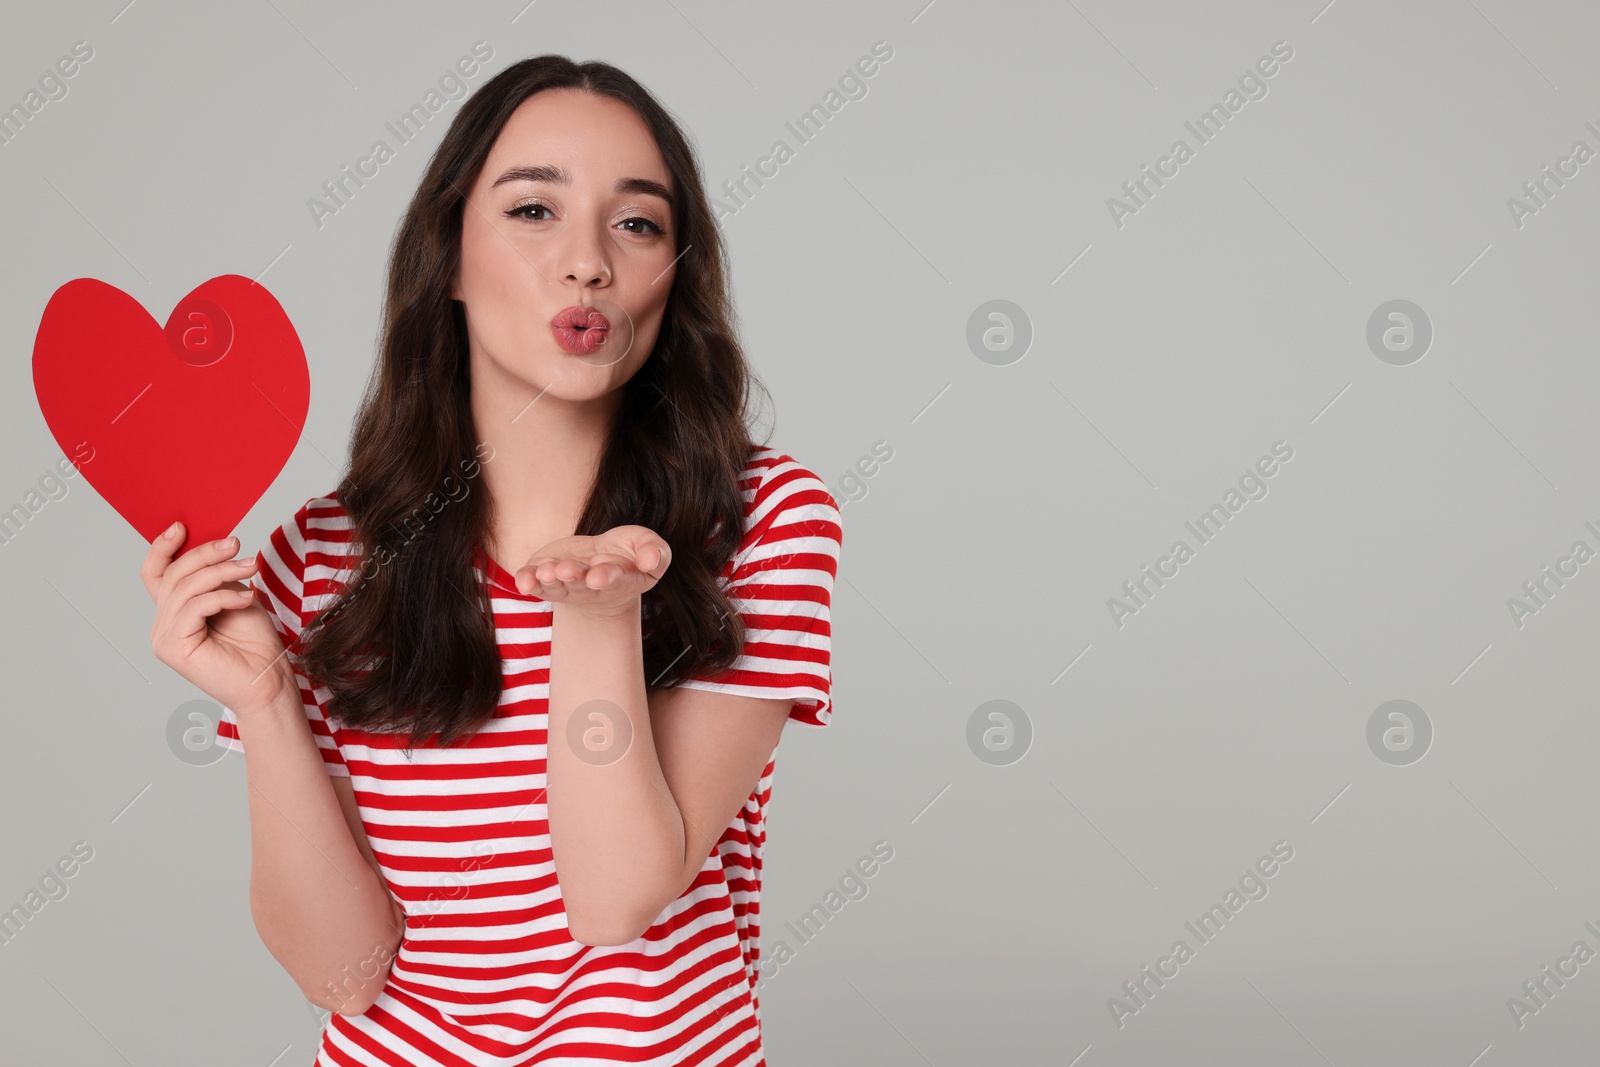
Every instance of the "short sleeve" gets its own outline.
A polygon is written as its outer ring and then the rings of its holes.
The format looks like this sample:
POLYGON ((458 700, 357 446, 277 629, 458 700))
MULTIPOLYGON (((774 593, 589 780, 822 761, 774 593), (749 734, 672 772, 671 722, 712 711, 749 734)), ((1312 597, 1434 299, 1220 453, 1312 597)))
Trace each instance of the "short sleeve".
MULTIPOLYGON (((308 561, 326 556, 327 546, 319 542, 317 504, 338 507, 321 497, 304 505, 288 523, 273 531, 259 552, 251 583, 257 602, 265 607, 283 643, 299 687, 302 705, 329 776, 348 777, 350 773, 339 746, 337 732, 326 713, 327 690, 313 685, 295 654, 287 650, 301 633, 308 615, 305 605, 308 561)), ((215 743, 225 748, 243 753, 244 747, 238 733, 236 712, 223 706, 215 743)))
POLYGON ((843 539, 838 504, 819 477, 787 456, 778 455, 766 465, 747 511, 743 541, 723 571, 724 586, 745 627, 745 645, 737 660, 725 671, 689 676, 680 686, 743 696, 793 699, 789 718, 806 726, 825 727, 831 719, 831 599, 843 539))

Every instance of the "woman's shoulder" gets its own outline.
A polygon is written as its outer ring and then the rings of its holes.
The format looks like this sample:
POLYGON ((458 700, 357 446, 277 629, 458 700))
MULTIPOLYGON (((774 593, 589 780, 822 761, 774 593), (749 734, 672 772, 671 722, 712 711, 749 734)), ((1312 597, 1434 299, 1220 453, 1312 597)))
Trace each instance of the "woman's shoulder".
POLYGON ((251 583, 263 596, 287 643, 301 633, 307 621, 329 597, 338 594, 349 572, 344 557, 348 550, 350 521, 333 492, 307 500, 285 521, 268 532, 258 551, 258 564, 251 583))
POLYGON ((338 499, 336 489, 310 498, 298 508, 294 514, 274 532, 274 539, 281 535, 302 559, 311 551, 337 551, 350 544, 351 519, 338 499))
POLYGON ((842 538, 839 503, 826 484, 812 469, 787 452, 770 445, 753 445, 746 461, 742 482, 745 502, 744 539, 737 554, 742 560, 751 554, 783 553, 783 544, 798 538, 810 545, 818 535, 832 542, 831 549, 835 554, 842 538))
POLYGON ((769 444, 751 444, 741 480, 751 512, 759 513, 810 501, 821 503, 837 511, 838 505, 822 478, 792 455, 769 444))
POLYGON ((261 550, 271 570, 285 580, 303 588, 303 595, 310 596, 328 591, 320 586, 342 574, 352 553, 352 520, 340 503, 335 490, 307 500, 286 520, 270 533, 261 550))

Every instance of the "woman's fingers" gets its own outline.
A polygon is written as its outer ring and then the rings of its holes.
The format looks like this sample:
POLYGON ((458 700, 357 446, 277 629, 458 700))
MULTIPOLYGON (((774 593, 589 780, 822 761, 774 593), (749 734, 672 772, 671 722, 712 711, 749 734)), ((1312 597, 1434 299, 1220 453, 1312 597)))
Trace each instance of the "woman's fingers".
POLYGON ((183 527, 179 523, 177 536, 158 538, 146 558, 151 571, 141 570, 153 599, 159 599, 158 594, 163 590, 174 590, 179 583, 204 567, 228 560, 238 546, 237 538, 231 537, 195 546, 176 559, 171 556, 181 538, 183 527))
POLYGON ((180 597, 191 598, 212 590, 223 587, 224 583, 235 582, 247 583, 254 570, 257 560, 252 557, 247 559, 227 559, 203 566, 177 581, 173 588, 173 594, 180 597))
POLYGON ((228 588, 220 589, 191 598, 186 604, 182 619, 186 623, 192 621, 196 629, 204 625, 203 620, 226 609, 244 607, 253 603, 254 591, 249 589, 241 590, 228 588))
POLYGON ((557 560, 545 560, 532 567, 534 581, 544 587, 582 581, 590 566, 587 562, 574 558, 566 558, 557 560))
POLYGON ((203 640, 207 627, 207 619, 226 609, 248 607, 253 603, 254 591, 248 587, 242 590, 233 588, 215 588, 192 595, 175 592, 165 597, 155 625, 158 636, 155 645, 159 657, 170 666, 175 666, 174 659, 187 656, 203 640))
POLYGON ((640 569, 655 577, 662 575, 670 564, 671 550, 664 540, 657 539, 645 545, 639 550, 638 561, 640 569))
POLYGON ((524 591, 547 600, 565 600, 588 593, 610 590, 627 578, 627 568, 616 562, 596 563, 572 560, 548 562, 532 569, 524 591))
POLYGON ((517 587, 524 593, 552 601, 580 600, 594 594, 619 595, 619 589, 637 587, 640 593, 656 583, 670 564, 671 550, 663 539, 643 527, 622 527, 608 545, 597 538, 587 538, 580 544, 554 543, 543 550, 554 554, 534 556, 516 574, 517 587))
POLYGON ((583 586, 588 569, 588 565, 572 560, 547 561, 531 569, 530 593, 546 600, 564 599, 572 590, 583 586))
POLYGON ((589 562, 575 558, 566 558, 547 565, 549 572, 547 577, 542 572, 546 569, 541 567, 541 581, 554 581, 571 582, 580 581, 586 574, 589 568, 589 562))
POLYGON ((246 583, 255 566, 256 560, 230 560, 234 539, 228 538, 219 543, 213 542, 193 548, 168 567, 161 577, 157 590, 158 620, 164 616, 169 622, 182 620, 177 632, 188 638, 204 629, 204 618, 221 609, 215 608, 198 615, 188 609, 192 601, 219 590, 233 598, 232 607, 250 603, 237 587, 223 588, 224 584, 240 580, 246 583))
POLYGON ((173 554, 180 543, 183 529, 180 522, 153 540, 141 565, 140 576, 152 600, 156 599, 163 575, 171 564, 173 554))

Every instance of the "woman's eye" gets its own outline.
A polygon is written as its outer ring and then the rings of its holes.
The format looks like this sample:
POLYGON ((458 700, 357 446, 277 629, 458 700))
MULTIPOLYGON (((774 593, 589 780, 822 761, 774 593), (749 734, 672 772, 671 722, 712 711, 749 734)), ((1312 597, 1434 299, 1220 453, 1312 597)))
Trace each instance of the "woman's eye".
MULTIPOLYGON (((664 234, 664 230, 650 219, 640 216, 635 216, 623 221, 619 225, 638 235, 664 234)), ((550 212, 548 206, 538 202, 534 202, 517 206, 505 212, 506 216, 521 218, 531 221, 546 221, 548 216, 535 216, 534 212, 550 212)))
POLYGON ((515 207, 506 212, 507 217, 519 217, 533 221, 540 221, 527 214, 532 211, 549 211, 547 206, 537 202, 533 202, 515 207))

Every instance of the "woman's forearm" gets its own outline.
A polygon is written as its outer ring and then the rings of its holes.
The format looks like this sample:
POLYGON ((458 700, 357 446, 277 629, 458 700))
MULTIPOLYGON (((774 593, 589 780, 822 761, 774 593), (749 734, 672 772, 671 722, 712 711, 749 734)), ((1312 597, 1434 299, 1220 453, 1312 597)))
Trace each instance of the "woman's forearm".
POLYGON ((237 727, 245 752, 251 831, 250 903, 253 917, 263 943, 312 1002, 345 1014, 360 1014, 378 997, 403 932, 395 923, 391 896, 356 845, 296 691, 289 693, 278 703, 257 709, 236 709, 237 727))
POLYGON ((662 896, 685 865, 685 836, 682 818, 661 768, 651 730, 643 665, 641 623, 636 599, 632 609, 615 616, 597 615, 556 602, 553 606, 547 745, 547 812, 554 861, 572 936, 585 944, 622 944, 640 935, 663 906, 662 896), (618 747, 627 736, 627 749, 619 758, 605 743, 618 747))

